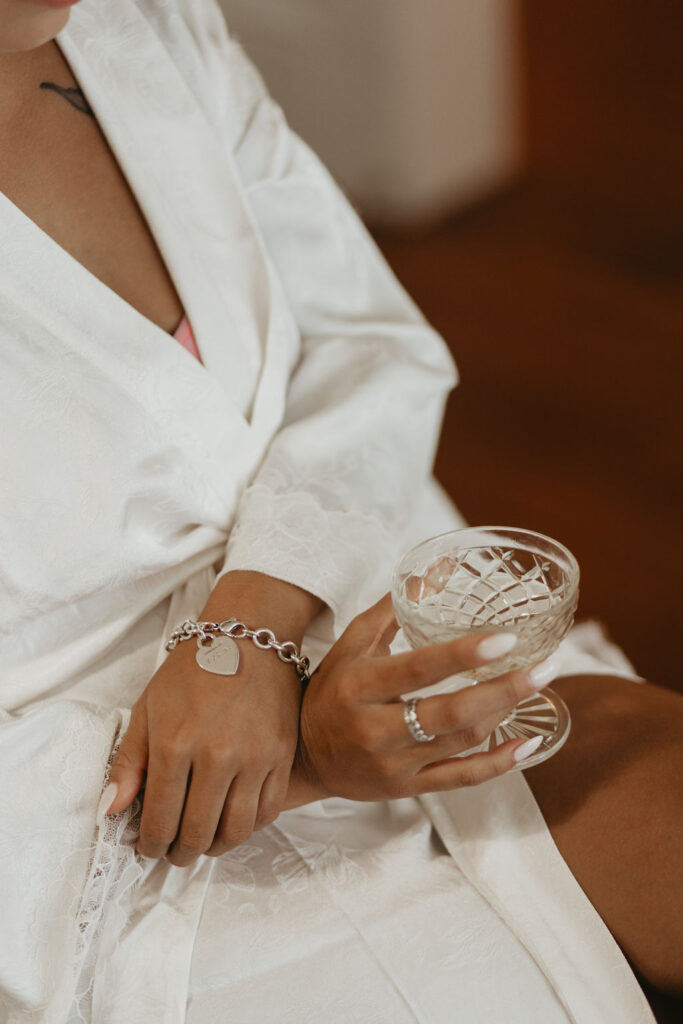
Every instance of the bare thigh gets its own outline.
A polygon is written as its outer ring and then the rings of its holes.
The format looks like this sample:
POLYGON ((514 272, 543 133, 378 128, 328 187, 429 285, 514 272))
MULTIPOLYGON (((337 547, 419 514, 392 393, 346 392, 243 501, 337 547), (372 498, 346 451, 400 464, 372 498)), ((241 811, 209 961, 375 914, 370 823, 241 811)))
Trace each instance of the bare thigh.
POLYGON ((580 885, 635 968, 652 985, 664 991, 683 992, 683 768, 681 755, 683 732, 683 698, 669 690, 606 676, 575 676, 553 684, 570 706, 573 729, 564 749, 547 762, 524 773, 558 847, 580 885))

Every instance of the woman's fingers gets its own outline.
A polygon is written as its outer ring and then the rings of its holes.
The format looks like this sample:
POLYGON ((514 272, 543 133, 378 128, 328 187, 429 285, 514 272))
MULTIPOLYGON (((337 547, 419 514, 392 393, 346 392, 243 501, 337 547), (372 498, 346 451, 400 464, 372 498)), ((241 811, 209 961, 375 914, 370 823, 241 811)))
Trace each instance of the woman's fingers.
POLYGON ((415 772, 430 764, 461 755, 482 745, 507 716, 504 711, 480 720, 480 721, 462 731, 445 734, 436 737, 434 741, 427 743, 417 743, 411 736, 412 746, 401 748, 402 762, 415 772))
POLYGON ((128 728, 122 740, 112 766, 107 786, 103 792, 97 812, 97 819, 100 824, 106 814, 116 814, 126 809, 133 801, 140 789, 145 775, 148 755, 148 738, 147 719, 144 703, 138 703, 133 707, 128 728))
POLYGON ((512 633, 478 634, 465 636, 448 642, 426 646, 404 653, 369 662, 364 681, 363 699, 370 701, 388 700, 442 681, 464 671, 494 662, 513 649, 518 638, 512 633))
POLYGON ((260 796, 264 781, 264 776, 251 776, 245 772, 237 776, 231 784, 214 839, 206 853, 211 856, 218 856, 247 841, 254 830, 258 809, 260 796))
POLYGON ((389 644, 396 633, 397 627, 391 596, 387 594, 373 606, 353 620, 334 649, 339 654, 359 657, 358 667, 362 670, 356 673, 358 693, 353 695, 367 702, 390 701, 406 693, 432 685, 459 673, 495 662, 513 649, 518 639, 514 633, 477 633, 440 644, 431 645, 393 656, 389 655, 389 644), (363 657, 368 659, 363 667, 363 657))
POLYGON ((193 765, 191 781, 177 836, 166 858, 173 864, 182 867, 192 863, 212 846, 224 806, 232 777, 232 773, 224 768, 200 763, 193 765))
POLYGON ((254 829, 256 831, 261 829, 275 821, 284 805, 288 788, 291 768, 280 768, 270 772, 262 786, 254 829))
MULTIPOLYGON (((416 711, 422 728, 427 734, 439 737, 457 734, 464 740, 461 749, 468 749, 483 742, 482 729, 492 722, 496 724, 522 700, 532 695, 549 683, 554 676, 554 664, 550 660, 535 667, 533 681, 528 670, 519 670, 485 682, 466 687, 456 692, 428 697, 418 700, 416 711)), ((410 745, 416 742, 411 735, 405 722, 402 702, 386 706, 387 740, 410 745)))
POLYGON ((218 856, 246 841, 257 826, 261 828, 276 818, 282 804, 288 783, 288 773, 273 771, 265 778, 242 773, 235 777, 223 767, 198 763, 193 765, 189 787, 181 769, 175 777, 162 783, 151 762, 146 791, 138 850, 145 856, 157 858, 165 856, 174 865, 184 867, 190 865, 201 855, 218 856))
POLYGON ((152 858, 163 857, 174 840, 178 831, 186 795, 188 779, 191 763, 190 757, 179 752, 174 756, 165 755, 155 752, 152 747, 149 760, 139 839, 137 843, 137 850, 145 856, 152 858))
POLYGON ((528 740, 510 741, 491 752, 482 752, 459 758, 453 758, 428 765, 415 774, 412 781, 412 795, 416 795, 478 785, 503 774, 534 753, 543 741, 541 736, 528 740))

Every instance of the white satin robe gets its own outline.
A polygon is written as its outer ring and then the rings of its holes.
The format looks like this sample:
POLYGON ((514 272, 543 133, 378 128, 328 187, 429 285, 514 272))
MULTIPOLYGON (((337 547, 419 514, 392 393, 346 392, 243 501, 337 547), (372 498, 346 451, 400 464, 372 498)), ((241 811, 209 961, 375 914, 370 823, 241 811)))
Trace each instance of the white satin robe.
MULTIPOLYGON (((184 869, 135 857, 135 809, 95 828, 95 811, 113 748, 127 723, 128 709, 162 659, 164 638, 178 621, 199 611, 220 569, 253 568, 296 583, 319 595, 328 609, 313 625, 305 644, 318 658, 344 623, 388 588, 391 564, 405 543, 459 522, 428 479, 445 396, 455 377, 447 350, 399 287, 358 220, 315 157, 290 131, 241 51, 229 38, 213 0, 81 0, 58 40, 149 222, 194 329, 204 365, 95 278, 0 194, 1 662, 0 713, 0 1020, 25 1024, 88 1020, 96 1024, 319 1021, 644 1023, 652 1017, 621 953, 563 863, 521 774, 473 790, 374 806, 332 800, 290 813, 229 856, 184 869)), ((568 647, 570 668, 595 665, 568 647)))

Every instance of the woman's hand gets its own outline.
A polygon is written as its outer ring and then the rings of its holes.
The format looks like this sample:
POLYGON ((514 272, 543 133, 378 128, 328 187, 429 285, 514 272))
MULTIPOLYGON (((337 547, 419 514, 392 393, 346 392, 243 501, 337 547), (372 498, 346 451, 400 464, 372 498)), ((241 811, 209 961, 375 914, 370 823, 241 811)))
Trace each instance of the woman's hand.
MULTIPOLYGON (((130 723, 112 767, 110 782, 119 787, 108 813, 118 813, 130 804, 146 779, 138 850, 147 857, 166 857, 177 866, 190 865, 201 853, 216 856, 247 840, 253 831, 275 820, 283 805, 297 743, 301 685, 293 665, 281 661, 274 650, 259 650, 247 639, 239 641, 239 669, 234 677, 222 677, 201 669, 196 662, 196 640, 180 643, 159 668, 132 709, 130 723)), ((317 599, 296 587, 257 573, 228 573, 219 583, 200 618, 219 622, 234 615, 250 627, 268 627, 280 639, 298 642, 318 606, 317 599)))
POLYGON ((332 795, 358 800, 391 799, 475 785, 506 772, 531 751, 524 740, 511 740, 494 751, 453 758, 480 744, 519 701, 546 685, 554 675, 549 661, 529 671, 516 671, 453 693, 423 698, 418 705, 419 719, 424 731, 437 737, 431 742, 418 742, 411 736, 403 716, 401 696, 493 660, 481 634, 392 656, 388 648, 397 628, 389 594, 372 608, 355 619, 331 650, 307 688, 302 707, 298 756, 286 807, 332 795))

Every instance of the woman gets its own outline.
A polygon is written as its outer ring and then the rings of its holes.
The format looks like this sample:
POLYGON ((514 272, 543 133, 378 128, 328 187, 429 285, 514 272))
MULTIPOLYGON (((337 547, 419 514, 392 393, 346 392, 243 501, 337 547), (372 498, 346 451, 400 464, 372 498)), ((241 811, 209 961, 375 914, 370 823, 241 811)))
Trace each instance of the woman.
MULTIPOLYGON (((468 749, 521 695, 550 680, 553 666, 419 705, 421 726, 438 734, 433 746, 413 742, 395 700, 400 694, 495 656, 469 641, 401 655, 387 654, 394 627, 386 599, 342 628, 382 593, 394 558, 409 541, 457 524, 428 477, 443 402, 454 376, 444 347, 397 285, 354 215, 311 153, 291 134, 209 0, 0 0, 0 206, 2 254, 4 625, 0 744, 6 932, 0 958, 0 983, 6 1020, 180 1021, 247 1020, 650 1020, 648 1008, 616 941, 652 982, 671 987, 679 977, 671 889, 676 837, 656 849, 617 807, 654 827, 674 820, 673 795, 657 781, 671 771, 679 705, 670 694, 587 675, 563 683, 576 723, 567 753, 529 774, 537 804, 514 766, 521 744, 454 763, 443 759, 468 749), (185 619, 218 621, 234 616, 325 659, 303 697, 293 667, 241 640, 234 681, 198 667, 194 639, 165 652, 170 632, 185 619), (598 850, 590 844, 608 808, 615 819, 598 850), (595 906, 588 901, 552 842, 539 806, 565 859, 595 906), (646 853, 654 884, 645 898, 642 865, 646 853)), ((563 672, 606 669, 568 647, 563 672)))

